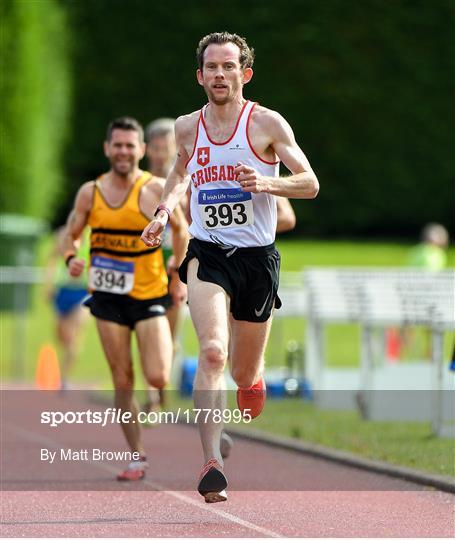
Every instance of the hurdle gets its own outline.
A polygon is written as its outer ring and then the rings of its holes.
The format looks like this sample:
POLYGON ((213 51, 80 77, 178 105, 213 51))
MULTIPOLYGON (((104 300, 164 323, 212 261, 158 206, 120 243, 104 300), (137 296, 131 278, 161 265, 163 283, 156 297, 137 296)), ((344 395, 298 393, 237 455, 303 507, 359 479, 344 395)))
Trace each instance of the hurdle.
POLYGON ((435 273, 426 271, 390 269, 309 268, 303 273, 307 297, 306 366, 305 376, 312 382, 315 393, 315 403, 322 408, 360 408, 365 418, 380 420, 408 420, 431 421, 433 432, 439 436, 453 436, 454 386, 454 374, 444 367, 443 350, 444 332, 455 329, 455 272, 450 270, 435 273), (403 327, 408 325, 421 326, 430 329, 432 344, 432 361, 387 365, 385 361, 384 329, 391 326, 403 327), (324 328, 327 323, 357 323, 361 326, 360 365, 356 370, 337 370, 326 368, 324 341, 324 328), (429 394, 432 399, 421 399, 429 394))

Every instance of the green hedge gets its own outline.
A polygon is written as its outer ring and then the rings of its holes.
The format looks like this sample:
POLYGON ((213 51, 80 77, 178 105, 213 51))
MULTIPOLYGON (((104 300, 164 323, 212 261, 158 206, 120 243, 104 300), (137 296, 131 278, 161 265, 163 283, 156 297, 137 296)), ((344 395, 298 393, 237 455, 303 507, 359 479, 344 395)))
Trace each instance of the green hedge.
POLYGON ((69 50, 67 35, 68 30, 64 6, 57 0, 28 1, 24 0, 3 0, 1 7, 2 33, 2 74, 0 86, 0 98, 2 106, 1 123, 0 167, 2 171, 2 181, 0 185, 0 212, 10 212, 50 219, 54 214, 58 196, 65 179, 62 156, 68 131, 69 108, 71 97, 69 50))
POLYGON ((227 2, 170 0, 164 3, 135 0, 80 0, 66 3, 77 40, 75 55, 76 85, 71 145, 66 161, 71 182, 59 212, 63 214, 80 183, 100 173, 106 166, 101 145, 108 120, 125 113, 135 116, 144 123, 158 116, 175 116, 200 108, 206 99, 195 79, 195 48, 201 35, 225 29, 245 35, 257 54, 254 79, 245 89, 246 96, 282 113, 288 119, 320 179, 321 191, 317 201, 293 203, 298 213, 298 232, 316 235, 382 235, 415 237, 425 221, 436 220, 455 230, 452 198, 455 166, 452 137, 455 121, 453 104, 455 61, 453 37, 455 3, 451 0, 289 0, 280 3, 255 0, 231 0, 227 2))

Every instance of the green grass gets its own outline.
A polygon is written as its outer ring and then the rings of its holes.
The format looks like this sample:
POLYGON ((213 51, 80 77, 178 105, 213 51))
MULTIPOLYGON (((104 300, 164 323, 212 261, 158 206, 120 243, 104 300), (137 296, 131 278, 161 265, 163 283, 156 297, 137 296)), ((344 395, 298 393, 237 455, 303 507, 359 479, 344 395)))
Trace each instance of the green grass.
MULTIPOLYGON (((225 427, 234 431, 246 431, 250 429, 267 432, 302 441, 353 453, 367 458, 447 476, 455 476, 455 448, 453 440, 438 438, 432 435, 430 423, 410 422, 384 422, 363 420, 357 411, 330 411, 318 409, 310 402, 289 398, 285 399, 268 399, 263 414, 250 423, 242 423, 231 422, 225 427)), ((169 392, 168 397, 168 410, 176 410, 178 406, 183 410, 192 410, 193 404, 191 399, 179 397, 176 392, 169 392)), ((236 409, 234 392, 228 392, 228 409, 236 409)))
MULTIPOLYGON (((290 238, 285 240, 277 239, 277 246, 282 256, 282 271, 301 271, 304 267, 315 266, 362 266, 385 267, 396 266, 405 267, 411 250, 414 245, 407 243, 348 241, 319 241, 303 240, 290 238)), ((448 251, 448 267, 454 268, 455 264, 455 247, 451 246, 448 251)))
MULTIPOLYGON (((453 440, 436 438, 431 433, 431 429, 429 423, 411 422, 383 422, 362 420, 356 411, 328 411, 320 410, 310 403, 295 402, 291 399, 277 401, 268 400, 266 412, 253 422, 252 427, 277 434, 350 452, 369 458, 423 470, 438 474, 455 476, 455 453, 453 440)), ((249 429, 244 424, 241 429, 249 429)))
MULTIPOLYGON (((301 441, 352 453, 363 457, 440 475, 455 477, 455 446, 453 440, 438 438, 432 434, 430 424, 423 422, 406 422, 364 421, 358 411, 336 411, 320 410, 310 402, 292 398, 274 399, 268 398, 263 414, 249 423, 237 421, 237 416, 231 416, 234 420, 224 425, 227 430, 248 432, 250 430, 266 432, 301 441)), ((166 411, 175 411, 180 408, 180 418, 186 420, 188 414, 194 424, 193 400, 188 397, 181 397, 177 391, 166 391, 166 411)), ((99 392, 99 403, 109 407, 114 395, 110 392, 99 392)), ((235 392, 229 391, 227 395, 227 408, 231 411, 237 408, 235 392)), ((147 397, 145 392, 137 391, 138 404, 145 404, 147 397)), ((202 419, 206 412, 200 412, 202 419)))
MULTIPOLYGON (((305 402, 290 400, 269 400, 265 414, 251 424, 256 429, 261 429, 275 433, 356 453, 363 456, 447 475, 454 475, 453 441, 434 438, 427 423, 379 422, 363 421, 356 412, 322 411, 305 402)), ((282 271, 298 271, 308 266, 404 266, 410 246, 404 244, 352 242, 321 242, 292 240, 278 242, 282 257, 282 271)), ((42 290, 37 286, 33 292, 32 310, 24 317, 25 334, 14 335, 18 321, 10 314, 1 313, 1 342, 2 378, 9 381, 20 371, 24 380, 33 381, 37 357, 40 347, 46 342, 55 343, 53 310, 43 297, 42 290), (13 350, 23 349, 23 367, 19 369, 13 350)), ((74 369, 73 381, 90 383, 104 389, 111 388, 109 371, 98 340, 94 320, 89 319, 84 334, 82 347, 74 369)), ((329 366, 354 366, 359 364, 359 326, 352 324, 328 325, 326 332, 327 350, 327 362, 329 366)), ((270 340, 266 353, 266 362, 269 367, 285 365, 286 345, 289 340, 304 341, 305 321, 296 318, 281 320, 277 318, 274 323, 270 340)), ((197 356, 197 341, 190 320, 185 320, 182 336, 183 350, 187 356, 197 356)), ((454 332, 445 335, 445 359, 449 359, 454 337, 454 332)), ((49 243, 43 242, 40 251, 40 259, 44 262, 49 243)), ((455 248, 449 251, 449 260, 452 266, 455 260, 455 248)), ((144 388, 143 380, 138 376, 138 388, 144 388)))

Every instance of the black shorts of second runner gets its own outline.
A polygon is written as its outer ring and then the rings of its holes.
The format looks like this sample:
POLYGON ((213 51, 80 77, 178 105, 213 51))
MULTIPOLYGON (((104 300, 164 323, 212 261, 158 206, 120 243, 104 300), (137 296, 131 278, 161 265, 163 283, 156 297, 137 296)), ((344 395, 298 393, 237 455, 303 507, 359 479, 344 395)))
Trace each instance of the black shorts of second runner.
POLYGON ((167 307, 170 303, 170 299, 169 295, 153 299, 139 300, 126 295, 121 295, 95 291, 91 297, 83 303, 88 306, 92 315, 99 319, 111 321, 128 327, 134 329, 135 324, 139 321, 158 316, 165 316, 167 307))
POLYGON ((182 281, 187 283, 187 267, 191 259, 195 258, 199 260, 198 276, 200 280, 220 285, 230 297, 230 308, 233 318, 240 321, 259 322, 264 322, 268 320, 274 307, 278 309, 282 304, 277 294, 279 283, 280 255, 273 244, 261 247, 243 248, 235 248, 224 246, 192 238, 189 243, 187 254, 179 269, 179 274, 182 281))

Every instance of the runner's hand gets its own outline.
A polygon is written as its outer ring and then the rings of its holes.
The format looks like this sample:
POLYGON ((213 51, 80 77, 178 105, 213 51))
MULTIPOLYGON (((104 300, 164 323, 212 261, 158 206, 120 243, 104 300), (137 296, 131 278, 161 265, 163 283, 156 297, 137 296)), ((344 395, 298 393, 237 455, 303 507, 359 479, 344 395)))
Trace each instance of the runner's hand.
POLYGON ((164 219, 158 217, 151 221, 145 228, 141 236, 141 240, 148 246, 153 248, 159 246, 161 242, 160 236, 163 231, 165 227, 166 222, 163 220, 166 219, 167 221, 167 215, 164 219))
POLYGON ((70 276, 75 277, 79 277, 82 273, 84 269, 85 265, 85 260, 81 258, 72 257, 68 265, 68 269, 70 276))
POLYGON ((236 168, 235 166, 234 172, 236 179, 240 184, 244 192, 260 193, 261 192, 268 192, 268 179, 259 174, 253 167, 248 166, 238 162, 236 168))

